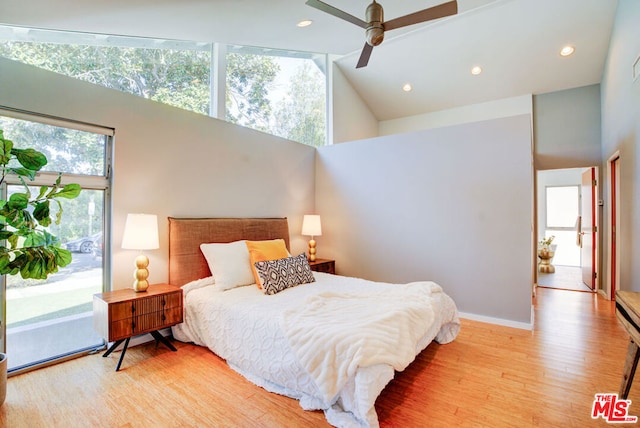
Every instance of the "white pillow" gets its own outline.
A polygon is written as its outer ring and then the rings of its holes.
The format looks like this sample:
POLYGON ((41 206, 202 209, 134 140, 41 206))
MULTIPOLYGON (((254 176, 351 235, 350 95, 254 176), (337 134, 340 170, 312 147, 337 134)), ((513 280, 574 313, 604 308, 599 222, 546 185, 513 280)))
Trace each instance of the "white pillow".
POLYGON ((249 251, 244 240, 227 243, 204 243, 199 246, 215 279, 215 287, 224 290, 255 283, 254 277, 250 265, 249 251))

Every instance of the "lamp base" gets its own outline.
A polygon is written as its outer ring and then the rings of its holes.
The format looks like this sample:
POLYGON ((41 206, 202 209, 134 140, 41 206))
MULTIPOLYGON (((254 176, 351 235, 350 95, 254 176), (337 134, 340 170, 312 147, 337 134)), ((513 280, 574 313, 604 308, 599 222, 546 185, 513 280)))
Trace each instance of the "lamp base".
POLYGON ((308 243, 309 247, 309 258, 308 256, 309 261, 313 261, 312 262, 316 260, 316 242, 314 239, 310 239, 308 243))
POLYGON ((133 284, 133 287, 132 287, 135 292, 143 292, 147 290, 149 286, 149 282, 145 280, 143 281, 139 281, 135 280, 133 284))
POLYGON ((139 292, 143 292, 147 290, 149 286, 149 282, 147 280, 149 273, 147 268, 149 264, 149 258, 142 254, 135 259, 135 263, 136 269, 134 272, 134 279, 133 287, 134 291, 139 292))

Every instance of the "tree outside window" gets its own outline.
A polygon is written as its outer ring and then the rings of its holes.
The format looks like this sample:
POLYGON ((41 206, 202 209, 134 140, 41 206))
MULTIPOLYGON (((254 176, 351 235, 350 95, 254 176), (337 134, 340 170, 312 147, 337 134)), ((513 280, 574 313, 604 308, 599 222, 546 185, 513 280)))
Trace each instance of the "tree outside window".
MULTIPOLYGON (((212 45, 203 43, 72 33, 29 29, 28 37, 8 26, 0 26, 0 55, 55 72, 202 114, 211 112, 212 58, 212 45)), ((258 48, 228 47, 230 51, 226 56, 227 68, 221 71, 226 74, 226 121, 314 146, 323 146, 326 140, 326 77, 324 71, 326 55, 289 52, 258 48)))

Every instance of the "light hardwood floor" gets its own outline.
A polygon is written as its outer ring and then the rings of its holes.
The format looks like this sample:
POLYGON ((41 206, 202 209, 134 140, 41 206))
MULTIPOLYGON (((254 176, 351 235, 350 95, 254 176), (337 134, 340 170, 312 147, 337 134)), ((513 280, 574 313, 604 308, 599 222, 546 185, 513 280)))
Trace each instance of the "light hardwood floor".
MULTIPOLYGON (((590 416, 595 393, 618 392, 629 337, 614 317, 614 305, 595 294, 540 288, 535 303, 535 330, 528 331, 463 320, 461 333, 454 343, 443 345, 432 344, 403 372, 397 374, 378 399, 376 405, 381 427, 575 427, 608 426, 602 419, 592 420, 590 416)), ((220 359, 204 348, 177 342, 178 353, 150 344, 129 349, 120 372, 114 372, 119 352, 103 359, 99 353, 8 379, 7 401, 0 410, 0 427, 328 427, 322 412, 304 412, 295 400, 269 393, 249 383, 233 371, 220 359)), ((640 380, 632 388, 630 414, 640 416, 640 380)))

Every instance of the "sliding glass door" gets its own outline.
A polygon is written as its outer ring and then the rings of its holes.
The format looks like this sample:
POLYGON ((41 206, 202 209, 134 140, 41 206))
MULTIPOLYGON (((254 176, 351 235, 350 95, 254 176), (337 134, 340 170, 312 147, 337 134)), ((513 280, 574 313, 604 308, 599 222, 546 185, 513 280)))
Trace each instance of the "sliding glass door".
MULTIPOLYGON (((33 117, 22 112, 0 110, 0 128, 4 133, 4 138, 11 139, 17 148, 34 148, 44 153, 50 161, 33 182, 27 182, 32 193, 38 194, 40 186, 52 186, 59 173, 63 173, 63 183, 79 183, 83 189, 76 199, 61 200, 62 220, 59 225, 53 224, 48 228, 72 254, 72 262, 44 280, 24 279, 19 275, 5 276, 2 290, 4 342, 10 372, 17 372, 76 354, 89 351, 104 345, 103 339, 93 330, 92 311, 93 294, 103 292, 109 274, 108 245, 108 226, 110 193, 108 171, 111 146, 111 131, 103 128, 40 117, 33 117)), ((24 184, 9 177, 2 185, 3 199, 15 192, 24 192, 24 184)), ((60 209, 53 203, 52 210, 60 209)))

